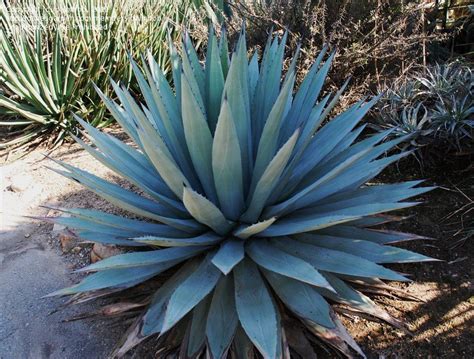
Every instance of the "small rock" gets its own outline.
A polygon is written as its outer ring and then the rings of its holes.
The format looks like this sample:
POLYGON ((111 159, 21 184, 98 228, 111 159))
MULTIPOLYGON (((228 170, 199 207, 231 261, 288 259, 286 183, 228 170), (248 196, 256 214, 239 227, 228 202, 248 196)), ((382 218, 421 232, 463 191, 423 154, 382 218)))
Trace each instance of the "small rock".
MULTIPOLYGON (((67 227, 58 223, 54 223, 52 231, 52 233, 57 233, 65 230, 66 228, 67 227)), ((62 217, 70 217, 70 214, 65 213, 60 216, 62 217)), ((50 216, 48 212, 48 217, 50 216)))
POLYGON ((78 242, 78 238, 71 232, 67 230, 63 230, 59 235, 59 240, 61 244, 61 248, 64 254, 65 253, 70 252, 72 249, 76 247, 78 242))
POLYGON ((99 243, 95 243, 93 246, 91 253, 91 262, 96 262, 99 260, 104 259, 121 253, 124 252, 115 246, 111 245, 106 245, 99 243))
POLYGON ((11 183, 7 188, 7 190, 11 191, 16 193, 25 191, 29 186, 31 182, 31 178, 30 178, 25 175, 18 175, 11 179, 11 183))
POLYGON ((29 238, 31 236, 29 235, 31 234, 28 233, 24 234, 25 239, 26 238, 29 238))
POLYGON ((76 254, 80 252, 81 251, 81 247, 77 246, 71 249, 71 253, 75 253, 76 254))

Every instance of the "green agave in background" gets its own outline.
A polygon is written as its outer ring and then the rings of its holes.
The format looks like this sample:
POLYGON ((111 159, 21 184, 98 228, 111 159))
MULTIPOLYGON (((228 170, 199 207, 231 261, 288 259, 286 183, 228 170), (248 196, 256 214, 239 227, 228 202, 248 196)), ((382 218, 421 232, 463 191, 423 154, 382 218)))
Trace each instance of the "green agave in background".
POLYGON ((59 144, 69 132, 76 133, 77 124, 70 112, 77 113, 95 127, 106 127, 112 120, 106 113, 105 107, 93 86, 93 82, 108 96, 114 95, 109 83, 110 77, 136 90, 128 55, 138 56, 147 49, 152 53, 161 67, 169 72, 170 62, 167 41, 168 34, 175 40, 180 38, 183 27, 207 18, 216 18, 211 9, 202 9, 196 4, 183 0, 120 0, 116 1, 92 0, 24 0, 13 3, 0 3, 0 113, 4 115, 0 122, 0 126, 8 126, 9 139, 0 142, 0 148, 12 146, 36 139, 43 140, 54 134, 55 144, 59 144))
POLYGON ((144 195, 137 194, 66 163, 58 162, 64 169, 55 171, 78 182, 122 209, 147 220, 132 219, 88 209, 59 209, 71 216, 48 219, 75 229, 79 237, 90 241, 127 247, 130 251, 81 268, 80 272, 95 272, 76 285, 50 295, 75 295, 72 300, 78 302, 131 288, 162 274, 167 278, 154 292, 114 355, 120 356, 149 336, 159 335, 164 353, 181 353, 182 357, 194 357, 206 351, 211 358, 225 358, 232 352, 239 358, 252 357, 255 349, 265 358, 282 358, 309 346, 305 334, 309 333, 350 357, 352 350, 364 355, 335 314, 334 305, 350 313, 367 314, 403 329, 403 324, 391 316, 361 292, 366 288, 391 288, 383 281, 407 281, 403 275, 387 268, 383 264, 427 261, 431 258, 389 245, 420 237, 413 235, 370 228, 396 218, 380 214, 412 206, 417 203, 403 201, 432 189, 416 187, 420 181, 383 185, 364 185, 373 177, 407 153, 382 156, 405 138, 383 142, 389 131, 357 141, 364 127, 358 124, 377 99, 358 102, 323 125, 344 89, 333 95, 320 96, 334 53, 324 60, 328 49, 323 49, 299 88, 294 90, 297 53, 282 80, 282 73, 286 34, 281 40, 270 37, 260 62, 256 53, 248 60, 244 30, 230 59, 225 33, 219 39, 211 30, 203 67, 188 36, 184 38, 182 56, 171 46, 173 90, 151 55, 143 61, 144 73, 133 60, 132 65, 145 102, 139 105, 124 87, 112 83, 121 106, 99 92, 107 107, 137 146, 128 145, 78 119, 87 131, 92 145, 76 139, 92 156, 138 187, 144 195))

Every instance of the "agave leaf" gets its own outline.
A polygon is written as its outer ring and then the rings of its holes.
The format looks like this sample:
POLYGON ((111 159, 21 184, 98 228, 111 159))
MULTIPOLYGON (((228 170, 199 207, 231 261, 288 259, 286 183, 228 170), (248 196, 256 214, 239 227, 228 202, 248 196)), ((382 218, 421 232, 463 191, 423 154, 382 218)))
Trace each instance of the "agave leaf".
POLYGON ((250 100, 255 98, 255 93, 259 77, 258 51, 255 51, 249 63, 249 69, 248 67, 249 77, 249 96, 250 100))
POLYGON ((47 206, 43 207, 71 214, 79 218, 91 220, 93 222, 116 228, 124 229, 125 231, 140 232, 149 234, 152 233, 156 235, 167 236, 172 236, 177 238, 182 237, 186 237, 188 234, 166 225, 142 221, 126 218, 120 216, 114 215, 99 211, 80 208, 62 208, 47 206))
MULTIPOLYGON (((142 144, 139 138, 134 121, 130 118, 127 115, 120 107, 120 106, 107 96, 94 84, 94 88, 107 108, 114 118, 139 147, 143 150, 142 144)), ((116 82, 110 81, 116 91, 120 88, 114 83, 116 82)))
POLYGON ((308 72, 302 82, 296 94, 282 130, 282 138, 288 137, 298 126, 298 119, 300 115, 302 109, 306 104, 308 107, 312 107, 316 99, 314 96, 311 100, 308 96, 311 84, 325 55, 328 47, 324 46, 308 72), (307 105, 307 104, 311 103, 311 105, 307 105))
POLYGON ((264 213, 264 216, 282 215, 289 212, 294 210, 297 202, 305 199, 309 193, 313 192, 326 183, 337 177, 340 173, 349 168, 350 169, 355 162, 367 152, 370 150, 366 149, 365 151, 361 151, 340 164, 330 171, 326 173, 316 181, 313 182, 308 186, 301 190, 296 192, 289 198, 282 202, 267 208, 264 213))
POLYGON ((151 303, 143 319, 142 334, 148 336, 152 334, 161 332, 167 304, 169 299, 177 287, 198 268, 200 261, 196 259, 188 261, 170 278, 156 291, 152 298, 151 303))
POLYGON ((204 197, 185 186, 183 194, 183 202, 186 208, 189 212, 197 221, 206 225, 213 229, 217 234, 225 234, 231 229, 231 222, 227 221, 221 211, 211 202, 204 197))
POLYGON ((149 110, 153 114, 151 117, 152 121, 150 121, 159 132, 165 139, 169 146, 174 145, 171 140, 168 132, 164 126, 163 121, 160 115, 158 110, 157 103, 154 98, 152 92, 152 88, 157 92, 155 86, 150 86, 147 82, 142 72, 136 63, 130 55, 129 60, 131 64, 133 72, 136 78, 149 110))
POLYGON ((383 203, 398 202, 427 192, 436 188, 435 187, 408 188, 412 185, 400 184, 396 184, 392 185, 386 185, 372 186, 360 188, 350 192, 353 196, 353 197, 348 194, 332 196, 321 201, 318 201, 318 211, 324 212, 325 211, 337 210, 337 209, 350 207, 362 203, 383 203))
POLYGON ((57 162, 72 172, 71 173, 54 169, 50 169, 68 178, 72 178, 99 195, 114 204, 133 213, 149 218, 157 220, 161 222, 190 233, 198 231, 202 229, 199 224, 192 220, 177 219, 161 216, 160 213, 169 212, 164 207, 153 201, 147 199, 132 192, 125 190, 119 186, 110 183, 98 177, 86 172, 60 162, 57 162))
POLYGON ((120 216, 107 213, 100 211, 81 208, 61 208, 49 206, 44 206, 44 207, 73 215, 76 217, 89 220, 96 223, 124 230, 124 233, 129 232, 139 232, 148 234, 167 235, 164 233, 173 233, 173 237, 185 237, 187 233, 174 230, 166 225, 149 222, 127 218, 120 216))
POLYGON ((387 215, 389 214, 384 215, 378 214, 379 215, 369 216, 362 219, 349 222, 348 225, 358 227, 356 228, 371 227, 394 222, 398 222, 409 218, 412 216, 405 216, 387 215))
MULTIPOLYGON (((297 130, 288 140, 277 153, 268 166, 258 182, 249 202, 247 211, 242 215, 241 219, 248 222, 253 222, 259 217, 272 191, 275 187, 290 157, 300 132, 297 130)), ((273 216, 266 216, 267 218, 273 216)))
POLYGON ((223 274, 226 275, 244 258, 244 244, 243 240, 237 239, 228 239, 222 244, 220 248, 217 252, 212 258, 212 262, 216 267, 220 269, 223 274))
POLYGON ((337 294, 333 292, 329 293, 323 289, 316 288, 316 290, 326 297, 339 303, 345 304, 362 312, 383 320, 392 325, 405 331, 406 329, 402 322, 392 317, 384 310, 379 307, 371 300, 368 297, 357 291, 333 274, 324 272, 324 275, 336 290, 337 294))
POLYGON ((199 102, 202 109, 206 109, 203 105, 202 99, 205 98, 205 74, 204 70, 201 65, 198 58, 197 52, 191 41, 191 39, 188 32, 186 30, 183 37, 183 47, 184 51, 182 55, 183 63, 183 68, 184 72, 188 77, 192 77, 193 86, 192 86, 196 96, 198 92, 194 90, 199 90, 199 95, 200 99, 199 102))
POLYGON ((234 233, 235 236, 242 239, 246 239, 253 235, 254 235, 264 230, 270 226, 275 222, 276 218, 277 217, 272 217, 272 218, 250 225, 240 226, 234 233))
POLYGON ((117 255, 107 258, 80 269, 76 272, 93 271, 138 267, 152 265, 161 265, 170 267, 184 260, 195 256, 209 248, 204 246, 198 247, 181 247, 156 250, 143 252, 135 252, 117 255))
POLYGON ((273 225, 262 232, 258 235, 264 237, 281 236, 298 233, 313 231, 340 224, 366 216, 410 207, 417 204, 409 201, 403 203, 374 203, 366 205, 362 205, 314 214, 302 213, 300 217, 297 212, 293 215, 278 221, 273 225))
POLYGON ((427 238, 408 233, 405 233, 388 230, 368 229, 347 225, 340 225, 333 227, 325 228, 318 232, 318 234, 347 238, 358 239, 364 240, 379 244, 386 244, 418 239, 427 239, 427 238))
POLYGON ((335 314, 331 311, 332 320, 336 324, 336 328, 326 328, 317 324, 312 322, 306 321, 307 328, 322 340, 342 353, 348 358, 352 358, 353 357, 352 353, 347 345, 348 345, 358 353, 361 357, 366 358, 365 354, 346 330, 340 321, 335 314))
MULTIPOLYGON (((375 135, 370 137, 364 140, 359 142, 348 149, 342 153, 334 156, 333 160, 336 165, 341 163, 350 158, 354 156, 361 151, 371 148, 376 144, 381 141, 387 136, 388 132, 375 135)), ((283 181, 279 185, 270 199, 270 203, 275 203, 278 199, 286 196, 287 195, 281 196, 282 191, 286 194, 290 193, 293 189, 293 186, 290 191, 286 188, 288 185, 288 181, 293 174, 292 172, 293 168, 296 164, 295 161, 299 159, 301 155, 295 156, 295 157, 285 172, 283 181)), ((315 179, 311 178, 301 182, 296 188, 303 188, 313 183, 315 179)), ((328 167, 331 168, 335 168, 335 166, 328 167)), ((318 172, 320 174, 326 172, 318 172)), ((352 111, 350 109, 346 111, 352 111)))
POLYGON ((330 306, 325 300, 312 286, 297 280, 291 279, 280 275, 270 271, 264 271, 265 276, 271 285, 273 289, 285 304, 298 316, 328 328, 334 328, 335 326, 330 315, 330 306))
POLYGON ((275 358, 277 354, 279 345, 281 345, 281 337, 279 317, 271 296, 255 264, 247 259, 243 259, 236 267, 234 271, 235 291, 235 299, 238 316, 241 324, 245 332, 249 338, 262 355, 267 358, 275 358))
MULTIPOLYGON (((329 171, 337 166, 337 163, 343 161, 348 158, 355 153, 360 152, 364 148, 371 148, 366 146, 360 148, 357 143, 356 145, 352 146, 346 150, 342 152, 340 156, 335 156, 333 160, 329 160, 327 163, 321 162, 321 164, 313 168, 307 175, 305 181, 302 181, 300 186, 304 186, 306 183, 314 181, 320 174, 329 171), (353 147, 359 148, 356 152, 352 147, 353 147), (338 161, 334 160, 338 157, 338 161)), ((364 155, 360 157, 354 165, 362 166, 368 166, 376 162, 370 162, 393 147, 394 145, 404 141, 408 138, 403 138, 403 140, 400 139, 392 140, 396 142, 389 141, 392 143, 386 142, 374 147, 369 151, 364 151, 364 155)), ((388 160, 392 157, 388 157, 382 160, 388 160)))
POLYGON ((119 357, 124 356, 127 352, 135 347, 145 340, 147 336, 143 336, 141 332, 140 332, 143 314, 139 316, 127 330, 118 343, 112 352, 111 357, 119 357))
MULTIPOLYGON (((172 89, 163 73, 149 51, 148 52, 148 62, 149 66, 144 66, 152 94, 153 99, 163 123, 173 141, 184 141, 184 130, 182 121, 180 119, 180 107, 177 101, 177 97, 174 96, 172 89), (154 82, 155 86, 151 86, 154 82)), ((179 143, 175 143, 175 148, 186 152, 179 143)))
POLYGON ((293 209, 315 205, 318 201, 322 200, 331 195, 344 192, 351 190, 356 190, 370 178, 374 177, 390 164, 406 156, 408 153, 404 153, 398 154, 368 163, 360 165, 355 164, 358 161, 357 154, 354 163, 350 158, 348 161, 352 162, 349 167, 344 168, 338 166, 333 170, 340 174, 331 180, 331 185, 327 184, 326 178, 316 181, 314 187, 308 187, 301 192, 306 194, 304 198, 299 195, 291 200, 293 203, 293 209))
POLYGON ((193 309, 191 323, 189 330, 189 337, 187 345, 187 356, 192 357, 200 352, 203 347, 205 343, 206 335, 206 318, 208 317, 209 309, 211 301, 211 295, 208 295, 193 309))
MULTIPOLYGON (((154 170, 151 162, 144 155, 110 135, 100 132, 77 116, 73 117, 86 129, 90 136, 91 141, 104 155, 103 157, 109 166, 121 169, 129 177, 135 180, 138 186, 143 187, 149 187, 154 193, 158 191, 161 198, 165 197, 172 198, 175 196, 160 176, 158 172, 154 170)), ((88 146, 79 139, 76 140, 87 150, 88 146)), ((174 207, 178 206, 175 203, 174 207)))
POLYGON ((237 220, 244 206, 244 201, 242 175, 242 165, 240 148, 232 114, 227 100, 224 96, 224 98, 215 133, 212 150, 212 166, 214 177, 215 185, 220 206, 225 216, 232 220, 237 220))
POLYGON ((182 193, 183 184, 189 185, 188 181, 176 163, 167 152, 166 150, 153 143, 153 140, 147 132, 140 130, 139 135, 146 153, 162 178, 169 187, 178 198, 182 199, 183 194, 182 193))
POLYGON ((224 77, 218 45, 214 30, 212 27, 210 27, 208 41, 205 71, 206 77, 206 107, 207 109, 209 126, 212 132, 214 132, 218 119, 224 85, 224 77))
POLYGON ((171 247, 202 246, 213 245, 218 243, 223 240, 221 237, 216 235, 212 232, 208 232, 203 234, 196 237, 190 238, 174 238, 166 237, 150 236, 146 236, 134 238, 135 242, 157 246, 164 247, 171 247))
POLYGON ((354 144, 354 142, 360 135, 365 129, 368 125, 364 124, 358 127, 357 127, 352 131, 345 136, 328 155, 321 160, 321 166, 325 165, 326 163, 337 155, 341 153, 354 144))
POLYGON ((170 51, 170 58, 173 81, 173 84, 175 89, 176 99, 178 106, 178 110, 182 109, 181 108, 181 73, 183 72, 182 63, 180 59, 176 48, 169 32, 167 33, 168 40, 168 44, 170 51))
POLYGON ((66 227, 74 228, 82 230, 86 230, 99 233, 115 236, 132 237, 140 234, 140 232, 135 231, 116 228, 109 226, 97 223, 93 221, 87 219, 71 217, 42 217, 43 220, 62 225, 66 227))
MULTIPOLYGON (((246 247, 246 252, 255 263, 268 270, 299 281, 311 284, 311 285, 323 287, 333 290, 325 278, 310 264, 306 261, 292 255, 272 245, 267 240, 259 239, 249 243, 246 247)), ((287 245, 291 245, 291 242, 287 241, 287 245)))
POLYGON ((284 52, 288 33, 286 31, 280 43, 278 43, 278 38, 276 37, 272 40, 272 36, 270 33, 268 40, 262 59, 261 70, 256 89, 256 95, 254 103, 254 119, 256 117, 254 133, 254 142, 258 143, 260 137, 266 121, 273 106, 279 94, 284 52))
POLYGON ((227 31, 225 27, 225 25, 224 24, 221 28, 221 34, 219 42, 219 47, 220 61, 222 66, 222 70, 224 75, 224 78, 226 78, 228 73, 230 60, 229 59, 229 48, 227 36, 227 31))
MULTIPOLYGON (((417 181, 410 181, 401 183, 397 183, 376 185, 369 185, 358 188, 350 192, 354 199, 361 201, 366 200, 367 196, 375 196, 379 200, 387 198, 386 202, 393 202, 403 200, 412 197, 410 189, 414 189, 415 191, 422 190, 424 188, 413 188, 424 181, 419 180, 417 181), (387 197, 380 195, 386 192, 387 197)), ((323 205, 326 204, 343 201, 348 199, 348 193, 338 193, 318 202, 323 205)), ((415 195, 419 193, 415 192, 415 195)))
POLYGON ((170 329, 214 289, 218 281, 221 276, 221 272, 211 263, 209 255, 201 263, 197 269, 178 286, 171 296, 168 303, 161 331, 162 334, 170 329))
POLYGON ((344 112, 331 121, 316 133, 312 141, 306 148, 304 153, 289 182, 289 188, 293 188, 300 181, 323 159, 328 155, 347 134, 351 132, 373 105, 377 99, 373 99, 372 101, 358 108, 358 104, 353 105, 352 108, 344 112))
POLYGON ((204 114, 200 108, 186 75, 182 74, 182 115, 186 141, 195 170, 207 195, 213 203, 217 203, 217 199, 212 170, 212 145, 213 141, 211 133, 204 114))
POLYGON ((162 73, 161 69, 157 69, 158 66, 151 56, 149 56, 150 69, 144 64, 150 86, 146 82, 137 65, 132 61, 132 65, 150 111, 149 117, 157 126, 161 135, 165 137, 165 142, 170 149, 174 157, 187 177, 194 183, 195 177, 190 161, 189 154, 186 148, 183 148, 182 144, 185 139, 183 126, 176 100, 166 79, 162 73))
POLYGON ((247 52, 245 38, 244 34, 241 34, 234 54, 233 54, 229 69, 224 86, 224 93, 227 94, 228 103, 234 120, 240 147, 243 173, 243 182, 245 186, 248 186, 252 165, 253 167, 252 148, 252 141, 250 128, 250 103, 248 85, 248 75, 247 52))
MULTIPOLYGON (((109 157, 113 158, 119 162, 129 166, 134 170, 140 173, 148 174, 149 176, 156 177, 157 182, 155 185, 163 184, 162 185, 159 190, 164 194, 173 197, 172 193, 159 176, 158 172, 153 168, 152 164, 148 158, 140 152, 109 134, 100 131, 83 120, 75 114, 74 117, 87 131, 90 135, 88 137, 95 146, 102 152, 109 157)), ((154 179, 148 179, 152 181, 154 179)))
POLYGON ((334 58, 336 53, 334 51, 321 67, 315 75, 311 82, 306 95, 304 104, 301 109, 297 118, 296 126, 299 127, 309 116, 312 110, 310 106, 307 105, 307 103, 314 104, 319 96, 330 67, 334 58))
POLYGON ((296 235, 293 237, 299 240, 299 241, 317 246, 344 252, 369 260, 375 263, 406 263, 413 262, 434 261, 435 259, 410 251, 391 246, 381 245, 371 242, 358 239, 341 238, 307 233, 296 235))
POLYGON ((287 104, 291 98, 292 91, 295 79, 295 75, 290 75, 290 80, 286 82, 275 103, 266 121, 258 144, 258 148, 252 177, 252 183, 250 189, 250 193, 252 193, 263 173, 274 156, 277 148, 280 127, 285 115, 285 111, 287 104))
POLYGON ((237 328, 238 322, 238 318, 235 305, 234 292, 234 283, 231 275, 221 277, 219 281, 213 295, 206 326, 206 333, 209 349, 213 358, 222 358, 227 351, 231 343, 237 328))
POLYGON ((111 236, 107 234, 100 233, 89 231, 75 231, 74 234, 79 238, 90 242, 106 244, 118 246, 133 247, 146 247, 147 244, 136 242, 125 237, 115 236, 111 236))
POLYGON ((47 296, 68 295, 72 294, 109 288, 117 288, 124 289, 132 287, 139 283, 143 282, 152 277, 162 272, 170 267, 168 263, 164 264, 130 268, 123 268, 106 270, 95 273, 88 276, 78 284, 71 287, 62 289, 47 295, 47 296))
MULTIPOLYGON (((97 160, 105 165, 109 168, 140 188, 158 202, 169 207, 170 211, 182 216, 186 214, 184 207, 182 204, 152 189, 154 187, 150 182, 148 177, 141 177, 143 173, 138 170, 134 171, 121 165, 120 163, 109 158, 85 143, 80 139, 72 135, 70 136, 83 148, 97 160)), ((164 183, 160 183, 160 187, 162 186, 167 188, 164 183)), ((172 191, 170 196, 173 196, 172 191)))
POLYGON ((350 276, 373 277, 390 280, 407 281, 406 278, 399 274, 367 260, 350 254, 338 251, 315 246, 295 240, 293 240, 289 246, 288 239, 273 239, 269 241, 281 250, 289 253, 294 256, 298 257, 312 265, 316 269, 334 273, 344 274, 350 276))
POLYGON ((284 83, 290 80, 290 75, 295 74, 296 74, 296 69, 297 63, 299 59, 299 55, 301 50, 301 45, 300 41, 297 45, 296 49, 292 57, 292 59, 287 71, 286 75, 285 73, 285 78, 284 83))
MULTIPOLYGON (((303 125, 301 136, 299 137, 297 145, 295 147, 295 153, 292 159, 291 163, 292 168, 299 160, 304 151, 308 145, 311 141, 316 131, 321 124, 323 120, 321 114, 329 98, 329 95, 327 95, 314 107, 308 117, 308 121, 303 125)), ((288 168, 286 172, 289 172, 288 168)))

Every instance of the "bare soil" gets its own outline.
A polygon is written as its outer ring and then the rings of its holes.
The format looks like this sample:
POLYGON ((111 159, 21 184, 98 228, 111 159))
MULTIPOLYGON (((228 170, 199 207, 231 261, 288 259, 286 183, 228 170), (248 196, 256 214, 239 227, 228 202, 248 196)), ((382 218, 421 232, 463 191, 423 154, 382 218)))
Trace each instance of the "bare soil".
MULTIPOLYGON (((382 304, 392 315, 406 322, 413 335, 409 336, 382 323, 368 321, 363 318, 350 319, 343 318, 350 332, 370 358, 474 358, 474 302, 473 267, 474 240, 471 236, 460 241, 466 234, 456 232, 469 223, 473 223, 473 213, 466 213, 474 204, 469 204, 474 197, 474 177, 466 162, 460 165, 439 168, 433 173, 422 175, 415 164, 409 162, 402 168, 393 168, 379 180, 387 182, 396 182, 417 178, 429 178, 428 182, 440 187, 419 199, 425 203, 399 214, 414 216, 401 223, 391 227, 433 238, 436 240, 406 243, 401 246, 444 260, 440 262, 392 266, 402 272, 411 274, 413 282, 397 285, 413 295, 422 298, 423 302, 410 301, 378 296, 373 297, 377 302, 382 304)), ((1 188, 2 201, 1 216, 2 231, 9 233, 9 237, 31 238, 52 249, 70 269, 81 267, 89 261, 90 245, 81 245, 68 254, 61 253, 56 235, 51 224, 23 218, 17 215, 39 216, 52 215, 56 212, 38 206, 45 205, 96 208, 113 212, 119 212, 105 201, 76 184, 48 170, 46 166, 59 167, 41 155, 45 150, 37 149, 14 161, 9 160, 3 164, 1 188)), ((53 157, 126 185, 83 151, 76 145, 64 145, 53 153, 53 157)), ((122 330, 123 326, 110 324, 117 330, 122 330)), ((70 274, 72 280, 78 280, 77 276, 70 274)), ((65 328, 72 323, 61 323, 65 328)))

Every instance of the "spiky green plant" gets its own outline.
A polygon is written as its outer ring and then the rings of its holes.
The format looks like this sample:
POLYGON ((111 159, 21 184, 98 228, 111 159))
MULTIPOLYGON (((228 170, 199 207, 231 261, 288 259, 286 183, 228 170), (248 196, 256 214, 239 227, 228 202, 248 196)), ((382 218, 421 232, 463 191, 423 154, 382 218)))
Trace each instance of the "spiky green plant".
POLYGON ((356 142, 364 126, 356 127, 376 100, 359 102, 323 125, 342 92, 319 98, 334 54, 323 61, 328 49, 323 49, 298 90, 294 91, 297 53, 282 80, 282 73, 286 34, 281 40, 270 37, 260 63, 256 52, 248 61, 245 37, 242 33, 230 60, 225 35, 218 39, 211 30, 204 67, 188 37, 184 39, 182 57, 171 44, 174 91, 153 59, 149 56, 142 72, 131 62, 146 103, 140 104, 123 88, 113 83, 120 105, 101 95, 108 108, 137 146, 128 145, 80 120, 89 135, 92 145, 76 139, 92 156, 140 188, 142 196, 65 163, 58 162, 63 168, 55 171, 78 182, 119 207, 147 220, 132 219, 88 209, 60 209, 72 216, 49 219, 76 229, 79 237, 96 242, 127 247, 131 252, 111 257, 83 268, 79 272, 94 272, 77 285, 57 291, 51 295, 77 295, 76 302, 128 289, 159 275, 167 280, 158 287, 132 327, 117 354, 121 354, 151 335, 160 334, 164 348, 180 351, 183 356, 193 357, 206 350, 212 358, 224 358, 232 351, 239 357, 247 357, 255 348, 266 358, 288 357, 288 347, 299 350, 285 333, 304 339, 303 331, 309 332, 350 356, 350 347, 363 353, 344 329, 332 306, 337 304, 356 314, 367 314, 398 326, 403 326, 362 293, 358 288, 388 288, 382 280, 406 282, 405 276, 380 264, 427 261, 428 257, 389 245, 417 237, 409 234, 371 229, 391 218, 378 214, 412 206, 417 203, 401 201, 428 191, 430 187, 416 188, 420 181, 368 186, 364 184, 406 153, 383 157, 384 153, 404 139, 381 143, 387 132, 356 142), (291 320, 299 320, 299 325, 285 325, 291 320))
MULTIPOLYGON (((410 76, 401 83, 393 85, 393 89, 388 89, 374 112, 376 121, 370 126, 379 132, 392 128, 393 130, 388 138, 395 138, 410 133, 412 134, 412 141, 404 147, 410 146, 415 149, 419 149, 423 146, 428 145, 432 147, 428 152, 440 152, 444 155, 447 149, 465 150, 470 151, 474 134, 474 75, 470 67, 458 62, 443 64, 437 64, 426 68, 426 73, 421 72, 410 76), (438 151, 432 145, 438 145, 438 151)), ((421 158, 421 151, 414 153, 421 158)))
MULTIPOLYGON (((204 12, 188 1, 162 0, 120 0, 116 1, 92 0, 23 0, 12 3, 0 3, 0 114, 4 114, 0 126, 7 126, 10 135, 7 141, 0 141, 0 148, 21 144, 32 139, 42 140, 54 134, 56 143, 60 143, 68 132, 75 133, 78 125, 70 113, 75 112, 96 127, 104 127, 112 121, 106 115, 105 108, 93 87, 93 82, 110 97, 113 93, 109 85, 109 76, 135 90, 136 84, 132 80, 132 70, 128 58, 129 54, 136 56, 148 49, 160 65, 169 72, 170 60, 167 48, 167 36, 171 35, 174 40, 178 40, 182 32, 182 28, 205 18, 204 12)), ((209 17, 213 14, 208 10, 209 17)))

